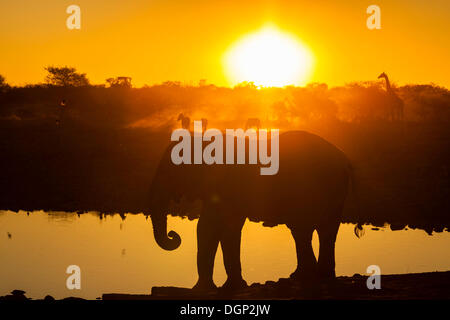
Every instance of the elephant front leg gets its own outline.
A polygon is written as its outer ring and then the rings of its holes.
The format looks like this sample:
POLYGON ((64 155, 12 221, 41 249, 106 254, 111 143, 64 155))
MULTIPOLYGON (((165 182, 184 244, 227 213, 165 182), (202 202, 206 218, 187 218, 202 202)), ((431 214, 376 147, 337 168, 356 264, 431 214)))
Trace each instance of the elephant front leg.
POLYGON ((227 275, 227 280, 221 289, 230 290, 234 290, 244 288, 248 285, 242 277, 242 274, 240 257, 241 239, 241 234, 242 228, 245 222, 245 218, 240 218, 239 220, 233 219, 224 224, 224 227, 220 241, 223 253, 224 264, 227 275))
POLYGON ((205 216, 201 216, 197 226, 197 243, 198 247, 197 256, 198 281, 192 289, 201 290, 209 290, 216 289, 213 279, 214 262, 219 241, 219 234, 217 226, 218 225, 211 217, 205 216))

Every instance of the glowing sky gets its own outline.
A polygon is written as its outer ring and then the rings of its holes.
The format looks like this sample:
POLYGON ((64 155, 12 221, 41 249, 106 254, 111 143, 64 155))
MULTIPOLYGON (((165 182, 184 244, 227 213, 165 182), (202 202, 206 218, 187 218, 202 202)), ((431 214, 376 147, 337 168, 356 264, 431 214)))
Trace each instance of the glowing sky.
POLYGON ((76 67, 80 72, 86 72, 92 83, 104 83, 106 78, 114 76, 131 76, 135 86, 173 80, 196 84, 201 78, 218 85, 231 85, 223 67, 222 58, 227 49, 246 35, 260 29, 269 22, 283 31, 294 35, 313 52, 315 64, 310 80, 336 85, 358 80, 374 80, 383 70, 398 84, 414 83, 434 83, 450 87, 450 76, 448 31, 450 27, 450 2, 446 0, 420 1, 416 0, 338 1, 318 0, 314 1, 298 0, 292 1, 176 0, 42 0, 38 1, 20 0, 8 1, 0 0, 0 72, 10 84, 41 83, 45 77, 44 65, 67 65, 76 67), (366 26, 366 6, 375 3, 381 7, 381 30, 368 30, 366 26), (66 25, 66 7, 74 3, 81 7, 81 30, 67 30, 66 25))

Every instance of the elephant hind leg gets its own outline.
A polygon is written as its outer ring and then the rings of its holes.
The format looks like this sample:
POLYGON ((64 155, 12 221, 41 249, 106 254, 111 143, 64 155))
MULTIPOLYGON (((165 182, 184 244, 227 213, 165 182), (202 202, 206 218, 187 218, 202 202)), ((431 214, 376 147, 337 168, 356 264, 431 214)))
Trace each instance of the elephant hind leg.
POLYGON ((339 221, 336 222, 328 221, 320 225, 317 230, 318 231, 320 247, 319 251, 318 268, 318 273, 321 278, 326 279, 335 279, 335 243, 340 223, 339 221))
POLYGON ((227 275, 227 279, 222 288, 227 290, 231 290, 243 288, 247 286, 247 284, 242 276, 240 256, 241 242, 241 234, 242 228, 245 222, 245 218, 237 220, 228 221, 224 223, 224 230, 221 235, 220 241, 223 253, 224 264, 227 275))
POLYGON ((296 280, 314 279, 317 271, 317 262, 312 247, 312 236, 314 229, 313 227, 297 226, 289 226, 290 229, 295 242, 297 257, 297 267, 295 271, 291 274, 290 278, 296 280))

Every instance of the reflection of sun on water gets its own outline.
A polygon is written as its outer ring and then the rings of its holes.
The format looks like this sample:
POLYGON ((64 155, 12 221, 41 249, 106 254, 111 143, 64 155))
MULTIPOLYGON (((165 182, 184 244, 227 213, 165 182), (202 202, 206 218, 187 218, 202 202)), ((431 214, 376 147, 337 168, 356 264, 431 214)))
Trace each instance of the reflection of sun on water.
POLYGON ((304 85, 309 79, 312 71, 313 63, 313 57, 308 48, 297 39, 272 27, 267 27, 257 32, 249 35, 243 38, 230 48, 224 57, 224 65, 225 71, 230 82, 234 84, 245 81, 253 82, 257 85, 267 87, 272 86, 281 87, 287 85, 304 85))

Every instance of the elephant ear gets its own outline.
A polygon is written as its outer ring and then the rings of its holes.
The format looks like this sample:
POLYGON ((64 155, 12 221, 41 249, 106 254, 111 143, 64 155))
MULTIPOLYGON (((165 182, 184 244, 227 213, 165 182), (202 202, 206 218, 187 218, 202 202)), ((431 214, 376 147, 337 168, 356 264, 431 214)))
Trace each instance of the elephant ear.
POLYGON ((354 231, 354 232, 357 237, 357 238, 361 238, 365 233, 365 232, 361 223, 359 223, 355 226, 354 231))

